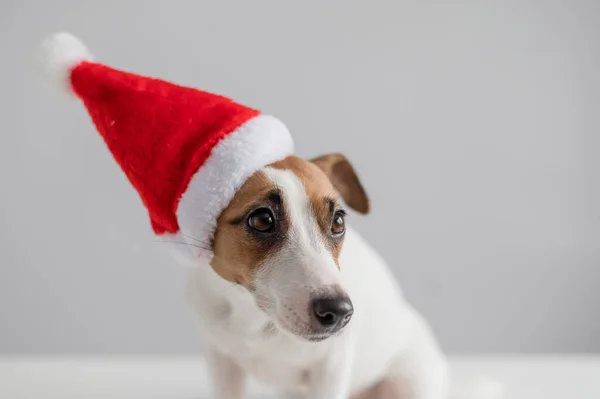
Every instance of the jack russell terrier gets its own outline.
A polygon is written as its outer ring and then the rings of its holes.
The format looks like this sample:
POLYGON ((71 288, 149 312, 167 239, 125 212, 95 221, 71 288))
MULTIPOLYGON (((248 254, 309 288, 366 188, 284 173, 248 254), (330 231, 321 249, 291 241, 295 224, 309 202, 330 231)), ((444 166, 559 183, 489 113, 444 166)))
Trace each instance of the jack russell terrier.
POLYGON ((98 132, 146 206, 153 231, 162 239, 176 243, 178 259, 193 266, 187 292, 190 303, 201 322, 216 399, 243 399, 245 376, 251 376, 280 390, 286 398, 325 399, 445 399, 448 388, 447 363, 425 321, 404 299, 394 277, 381 257, 345 222, 346 206, 360 213, 368 213, 369 200, 351 164, 340 154, 325 155, 310 161, 295 157, 290 133, 281 121, 218 95, 118 70, 93 61, 85 45, 67 32, 51 36, 44 44, 48 72, 72 94, 82 100, 98 132))
POLYGON ((340 154, 331 154, 309 161, 292 156, 268 166, 252 175, 236 193, 228 207, 219 216, 213 244, 214 256, 209 265, 192 269, 188 289, 189 302, 200 319, 206 345, 206 353, 217 399, 242 399, 244 391, 244 379, 248 375, 280 389, 287 398, 328 399, 393 399, 444 399, 448 386, 448 372, 446 362, 426 322, 404 299, 399 287, 384 261, 345 221, 345 205, 360 213, 369 212, 369 200, 350 163, 340 154))

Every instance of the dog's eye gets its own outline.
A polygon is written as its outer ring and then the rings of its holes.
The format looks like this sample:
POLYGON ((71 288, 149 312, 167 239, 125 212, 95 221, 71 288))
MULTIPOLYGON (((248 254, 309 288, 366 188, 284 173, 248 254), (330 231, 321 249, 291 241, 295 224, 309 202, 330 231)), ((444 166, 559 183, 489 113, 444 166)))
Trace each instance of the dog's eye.
POLYGON ((273 230, 275 225, 275 220, 273 215, 270 209, 266 208, 261 208, 256 210, 251 213, 248 219, 248 226, 254 230, 264 233, 269 232, 273 230))
POLYGON ((331 228, 331 232, 335 235, 340 235, 344 233, 345 229, 345 227, 344 212, 340 211, 337 211, 334 216, 331 228))

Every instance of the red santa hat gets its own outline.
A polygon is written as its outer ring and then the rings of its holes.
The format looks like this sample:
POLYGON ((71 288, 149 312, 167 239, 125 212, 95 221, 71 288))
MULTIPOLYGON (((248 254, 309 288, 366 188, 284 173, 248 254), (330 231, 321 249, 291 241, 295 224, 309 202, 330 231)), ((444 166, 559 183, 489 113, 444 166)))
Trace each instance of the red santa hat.
POLYGON ((293 152, 293 141, 287 129, 278 119, 242 105, 222 96, 152 78, 121 71, 93 61, 90 54, 81 41, 67 33, 59 33, 48 38, 44 44, 48 71, 71 92, 81 99, 87 109, 96 128, 147 208, 153 230, 157 235, 177 238, 193 245, 197 256, 211 254, 210 247, 218 216, 229 203, 236 192, 251 175, 263 167, 284 158, 293 152))

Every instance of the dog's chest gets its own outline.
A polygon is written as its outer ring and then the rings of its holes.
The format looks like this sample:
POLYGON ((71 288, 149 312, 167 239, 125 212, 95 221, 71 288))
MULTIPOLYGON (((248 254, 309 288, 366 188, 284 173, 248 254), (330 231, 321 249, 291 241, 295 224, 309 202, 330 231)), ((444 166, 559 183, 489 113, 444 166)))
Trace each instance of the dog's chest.
POLYGON ((309 367, 315 360, 315 353, 300 346, 290 344, 287 337, 282 337, 280 332, 277 336, 258 337, 254 336, 240 335, 230 331, 229 333, 223 333, 218 337, 212 338, 218 348, 232 358, 249 374, 263 383, 284 388, 297 388, 307 384, 309 367))
POLYGON ((297 389, 307 385, 308 379, 308 372, 312 366, 326 355, 329 345, 325 342, 317 344, 301 341, 278 330, 267 316, 251 301, 242 300, 229 292, 229 295, 207 298, 194 308, 199 314, 206 337, 215 348, 235 360, 247 373, 263 383, 286 389, 297 389))

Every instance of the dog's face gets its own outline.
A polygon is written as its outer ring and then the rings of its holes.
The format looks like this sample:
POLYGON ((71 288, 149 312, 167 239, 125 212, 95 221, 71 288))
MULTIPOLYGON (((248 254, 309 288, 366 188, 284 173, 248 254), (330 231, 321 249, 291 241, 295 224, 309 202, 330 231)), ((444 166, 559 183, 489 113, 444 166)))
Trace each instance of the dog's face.
POLYGON ((338 259, 345 235, 345 210, 341 200, 360 213, 368 212, 368 199, 352 167, 344 157, 338 154, 331 154, 309 161, 293 156, 273 164, 254 174, 238 191, 229 205, 219 217, 213 245, 214 257, 210 265, 223 279, 243 285, 252 295, 257 305, 268 314, 279 328, 311 341, 323 340, 341 331, 349 322, 353 312, 352 302, 341 283, 338 259))

